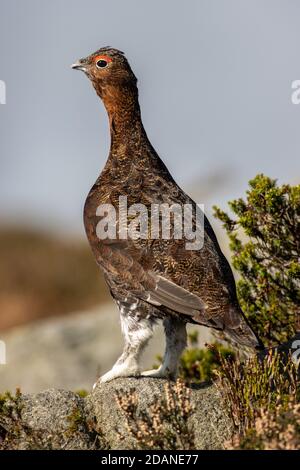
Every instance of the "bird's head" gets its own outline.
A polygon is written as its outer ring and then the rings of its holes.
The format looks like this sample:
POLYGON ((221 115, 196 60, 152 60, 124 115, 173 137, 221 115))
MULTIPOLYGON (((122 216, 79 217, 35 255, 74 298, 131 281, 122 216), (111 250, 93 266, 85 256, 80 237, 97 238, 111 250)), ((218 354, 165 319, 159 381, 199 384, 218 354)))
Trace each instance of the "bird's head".
POLYGON ((136 85, 136 78, 130 67, 129 63, 125 57, 123 52, 109 47, 105 47, 98 50, 85 58, 79 60, 71 66, 74 69, 83 71, 92 82, 95 87, 101 89, 106 86, 120 86, 136 85))

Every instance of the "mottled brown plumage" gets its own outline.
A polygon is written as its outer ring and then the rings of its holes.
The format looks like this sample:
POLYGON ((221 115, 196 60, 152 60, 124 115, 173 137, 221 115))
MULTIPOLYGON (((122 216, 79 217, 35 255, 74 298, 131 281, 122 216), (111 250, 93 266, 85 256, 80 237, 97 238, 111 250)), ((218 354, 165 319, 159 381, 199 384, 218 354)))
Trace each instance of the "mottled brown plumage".
POLYGON ((134 316, 135 325, 139 321, 171 318, 175 322, 190 322, 197 323, 221 330, 242 345, 254 348, 259 345, 259 341, 248 325, 238 304, 233 274, 226 259, 221 251, 215 235, 206 217, 204 243, 202 250, 187 250, 185 246, 186 240, 118 239, 99 240, 95 230, 100 218, 96 215, 97 207, 102 204, 112 204, 118 212, 119 196, 127 196, 129 206, 135 203, 143 203, 149 210, 152 203, 178 203, 182 205, 190 202, 196 210, 196 204, 176 183, 150 143, 143 127, 138 99, 137 81, 123 53, 111 48, 103 48, 72 66, 84 71, 91 81, 97 93, 104 103, 109 118, 111 138, 111 146, 109 156, 104 168, 88 195, 84 210, 84 222, 88 238, 96 260, 103 271, 112 295, 117 302, 123 315, 134 316))

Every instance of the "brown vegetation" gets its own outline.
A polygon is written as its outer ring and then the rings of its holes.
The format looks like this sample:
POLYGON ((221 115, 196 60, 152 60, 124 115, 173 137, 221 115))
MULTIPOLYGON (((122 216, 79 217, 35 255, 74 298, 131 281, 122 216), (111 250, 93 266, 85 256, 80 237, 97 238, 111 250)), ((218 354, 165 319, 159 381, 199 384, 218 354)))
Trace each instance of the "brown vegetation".
POLYGON ((1 330, 39 318, 63 314, 91 307, 110 298, 101 273, 93 259, 89 247, 85 242, 75 241, 65 241, 37 232, 14 229, 2 230, 0 232, 0 330, 1 330))

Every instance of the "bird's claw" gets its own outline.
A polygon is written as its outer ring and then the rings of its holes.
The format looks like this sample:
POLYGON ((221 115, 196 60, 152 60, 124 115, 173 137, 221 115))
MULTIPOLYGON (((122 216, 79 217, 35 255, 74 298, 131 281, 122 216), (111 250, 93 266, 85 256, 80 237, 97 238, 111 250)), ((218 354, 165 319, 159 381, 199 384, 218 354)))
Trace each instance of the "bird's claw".
POLYGON ((176 377, 176 372, 172 372, 168 369, 160 368, 156 369, 154 369, 145 371, 141 373, 141 376, 145 377, 160 378, 165 378, 174 380, 176 377))

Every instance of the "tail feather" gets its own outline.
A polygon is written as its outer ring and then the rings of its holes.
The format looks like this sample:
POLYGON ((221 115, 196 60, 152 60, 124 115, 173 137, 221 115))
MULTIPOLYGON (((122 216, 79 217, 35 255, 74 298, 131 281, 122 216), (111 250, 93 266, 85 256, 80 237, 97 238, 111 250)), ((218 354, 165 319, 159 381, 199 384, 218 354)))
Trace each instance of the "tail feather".
POLYGON ((233 321, 225 324, 225 329, 224 331, 225 335, 242 346, 256 350, 263 350, 264 346, 262 342, 259 338, 255 333, 248 323, 241 309, 239 308, 231 308, 229 314, 229 315, 233 321), (237 317, 240 320, 237 323, 237 317))

